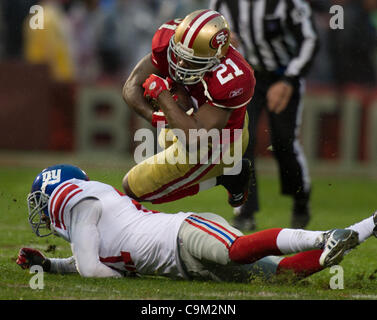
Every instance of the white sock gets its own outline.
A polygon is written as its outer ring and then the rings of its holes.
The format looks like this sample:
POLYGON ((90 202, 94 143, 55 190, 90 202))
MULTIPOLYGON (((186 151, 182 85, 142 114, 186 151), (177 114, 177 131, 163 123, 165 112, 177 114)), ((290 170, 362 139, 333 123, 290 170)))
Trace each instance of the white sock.
POLYGON ((324 233, 321 231, 310 231, 299 229, 292 229, 286 228, 281 230, 277 237, 276 244, 280 251, 284 254, 288 254, 300 252, 309 250, 314 249, 319 249, 320 245, 321 235, 324 233))
POLYGON ((360 222, 359 222, 348 227, 345 229, 350 229, 358 232, 359 236, 359 243, 363 242, 373 234, 373 230, 375 226, 373 219, 373 216, 370 217, 365 219, 360 222))

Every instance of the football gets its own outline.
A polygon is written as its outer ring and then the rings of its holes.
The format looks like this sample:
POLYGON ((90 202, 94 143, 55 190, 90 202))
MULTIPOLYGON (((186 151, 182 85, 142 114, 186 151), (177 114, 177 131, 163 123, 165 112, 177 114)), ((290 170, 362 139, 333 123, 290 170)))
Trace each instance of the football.
POLYGON ((182 109, 186 112, 194 107, 193 100, 184 86, 180 84, 174 83, 174 84, 170 92, 171 92, 172 95, 176 95, 178 99, 177 102, 181 109, 182 109))

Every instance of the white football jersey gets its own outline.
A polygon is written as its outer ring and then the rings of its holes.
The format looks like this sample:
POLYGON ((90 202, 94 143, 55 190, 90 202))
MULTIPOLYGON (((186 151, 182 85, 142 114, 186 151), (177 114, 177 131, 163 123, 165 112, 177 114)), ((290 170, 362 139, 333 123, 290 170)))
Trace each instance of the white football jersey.
POLYGON ((178 258, 177 237, 179 229, 182 223, 191 213, 168 214, 146 209, 140 204, 109 185, 94 181, 87 181, 72 179, 63 183, 55 189, 50 197, 48 205, 52 226, 60 236, 70 242, 71 216, 71 209, 79 202, 84 199, 93 198, 100 200, 102 207, 102 214, 97 226, 100 235, 99 256, 100 261, 106 265, 121 271, 130 271, 142 274, 165 275, 172 277, 183 277, 183 272, 178 258))

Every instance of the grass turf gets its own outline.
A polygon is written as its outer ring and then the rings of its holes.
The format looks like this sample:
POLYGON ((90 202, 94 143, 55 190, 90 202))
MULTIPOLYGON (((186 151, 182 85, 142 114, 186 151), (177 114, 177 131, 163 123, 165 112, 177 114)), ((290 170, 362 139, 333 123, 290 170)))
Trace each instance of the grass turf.
MULTIPOLYGON (((182 300, 203 299, 239 300, 246 299, 307 299, 377 299, 377 262, 375 258, 377 247, 377 239, 371 238, 347 255, 341 265, 344 271, 344 290, 331 290, 329 284, 334 275, 327 269, 298 282, 292 282, 289 278, 267 282, 257 279, 249 284, 179 281, 156 277, 113 279, 85 279, 77 275, 62 275, 44 274, 44 290, 34 290, 30 288, 29 281, 33 275, 17 266, 15 262, 19 248, 25 246, 37 248, 50 257, 67 257, 71 255, 69 244, 57 237, 37 238, 32 232, 27 221, 26 197, 33 179, 39 172, 41 168, 9 167, 0 167, 0 300, 19 299, 70 300, 83 299, 136 299, 182 300)), ((363 177, 337 176, 313 176, 312 219, 308 228, 315 230, 324 230, 336 227, 345 227, 370 215, 377 209, 377 181, 363 177)), ((280 195, 276 174, 259 176, 261 211, 257 214, 258 230, 274 227, 289 227, 291 204, 290 199, 280 195)), ((201 194, 171 203, 156 206, 152 208, 166 212, 191 211, 198 212, 209 211, 217 213, 230 220, 233 212, 226 202, 226 192, 220 186, 201 193, 201 194)), ((92 179, 108 183, 121 190, 122 170, 114 169, 88 168, 87 172, 92 179)))

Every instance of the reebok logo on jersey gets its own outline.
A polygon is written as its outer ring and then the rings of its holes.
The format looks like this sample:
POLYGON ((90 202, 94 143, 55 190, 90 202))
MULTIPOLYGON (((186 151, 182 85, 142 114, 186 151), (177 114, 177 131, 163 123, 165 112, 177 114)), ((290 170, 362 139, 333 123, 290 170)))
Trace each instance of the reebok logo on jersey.
POLYGON ((243 93, 243 89, 242 87, 237 89, 236 89, 230 92, 229 94, 229 98, 231 98, 241 95, 243 93))

